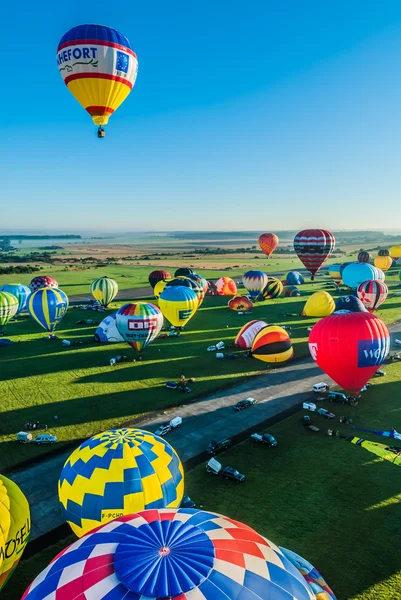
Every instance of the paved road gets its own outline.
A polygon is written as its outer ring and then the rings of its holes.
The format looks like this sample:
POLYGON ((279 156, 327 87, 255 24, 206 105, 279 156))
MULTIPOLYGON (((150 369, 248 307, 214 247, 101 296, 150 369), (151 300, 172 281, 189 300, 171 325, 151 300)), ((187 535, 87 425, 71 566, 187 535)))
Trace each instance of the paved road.
MULTIPOLYGON (((218 439, 225 435, 234 436, 253 427, 257 430, 261 423, 310 398, 313 384, 323 380, 330 381, 310 358, 290 364, 278 370, 273 370, 219 393, 213 394, 190 404, 164 412, 155 417, 145 419, 135 425, 150 430, 155 430, 160 423, 170 420, 173 416, 180 415, 183 419, 182 427, 170 433, 167 438, 184 462, 204 452, 211 439, 218 439), (255 406, 238 414, 232 410, 232 406, 239 400, 250 396, 258 400, 255 406)), ((35 539, 63 524, 63 517, 57 497, 57 481, 63 465, 71 450, 63 454, 40 463, 22 471, 11 474, 11 478, 19 485, 28 498, 31 508, 32 526, 31 539, 35 539)), ((401 338, 401 323, 392 327, 392 338, 401 338)), ((179 392, 171 391, 172 395, 179 392)))

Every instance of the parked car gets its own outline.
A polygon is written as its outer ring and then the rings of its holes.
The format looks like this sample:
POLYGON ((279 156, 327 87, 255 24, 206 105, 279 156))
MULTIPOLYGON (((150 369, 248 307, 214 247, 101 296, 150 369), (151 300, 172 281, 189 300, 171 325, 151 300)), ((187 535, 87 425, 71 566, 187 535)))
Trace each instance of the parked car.
POLYGON ((263 435, 257 434, 259 433, 255 433, 251 435, 251 438, 270 447, 275 447, 277 446, 277 442, 273 435, 272 435, 268 433, 264 433, 263 435))
POLYGON ((34 442, 34 443, 39 444, 49 443, 51 444, 56 442, 57 441, 57 437, 48 433, 46 434, 40 434, 35 437, 34 442))
POLYGON ((155 433, 156 435, 163 436, 167 434, 172 430, 177 428, 181 426, 182 422, 182 418, 178 416, 168 422, 161 424, 155 433))
POLYGON ((195 508, 196 506, 196 505, 188 495, 184 495, 181 502, 180 507, 181 508, 195 508))
POLYGON ((348 397, 343 393, 339 392, 329 392, 327 398, 328 400, 343 403, 348 403, 349 401, 348 397))
POLYGON ((230 446, 231 444, 231 438, 224 438, 218 441, 213 440, 211 441, 207 450, 207 453, 213 455, 220 451, 224 450, 230 446))
POLYGON ((379 369, 380 370, 377 370, 375 374, 374 373, 373 377, 382 377, 386 375, 386 372, 383 371, 379 369))
POLYGON ((335 414, 332 413, 325 409, 321 408, 319 409, 318 409, 317 413, 322 416, 327 417, 325 418, 331 419, 335 418, 335 414))
POLYGON ((239 472, 239 471, 231 467, 225 467, 223 471, 222 476, 226 479, 232 480, 237 482, 238 483, 243 482, 245 479, 245 475, 240 473, 239 472))
POLYGON ((320 393, 329 391, 330 387, 327 383, 323 382, 319 382, 321 383, 314 384, 312 388, 312 391, 316 393, 320 393))
POLYGON ((249 397, 249 398, 242 400, 236 403, 233 408, 236 411, 240 411, 251 406, 256 402, 254 398, 249 397))

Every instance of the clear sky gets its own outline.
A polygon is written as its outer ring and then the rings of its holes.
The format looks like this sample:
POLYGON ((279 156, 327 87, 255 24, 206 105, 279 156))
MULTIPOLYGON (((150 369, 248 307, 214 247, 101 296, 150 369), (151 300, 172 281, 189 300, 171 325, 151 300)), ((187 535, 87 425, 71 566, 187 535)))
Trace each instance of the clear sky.
POLYGON ((2 5, 2 102, 0 182, 2 228, 123 230, 218 229, 293 229, 311 226, 339 229, 401 228, 401 0, 282 0, 202 0, 133 2, 23 0, 2 5), (127 36, 139 58, 138 80, 131 94, 111 118, 105 140, 98 140, 90 117, 67 90, 58 72, 55 57, 58 41, 69 28, 82 23, 100 23, 114 27, 127 36))

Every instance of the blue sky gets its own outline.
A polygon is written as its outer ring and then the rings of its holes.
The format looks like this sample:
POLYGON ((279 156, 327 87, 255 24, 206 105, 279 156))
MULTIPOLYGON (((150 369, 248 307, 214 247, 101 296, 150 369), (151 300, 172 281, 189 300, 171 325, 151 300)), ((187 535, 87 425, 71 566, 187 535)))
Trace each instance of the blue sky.
POLYGON ((247 3, 234 0, 127 2, 123 3, 71 1, 67 2, 8 2, 2 10, 3 79, 2 84, 1 196, 9 210, 3 212, 2 227, 10 229, 132 230, 209 229, 294 229, 312 226, 336 229, 389 228, 401 227, 401 4, 398 0, 321 2, 253 0, 247 3), (98 140, 90 117, 68 92, 57 70, 55 55, 59 39, 72 26, 89 22, 106 24, 126 34, 139 58, 138 80, 130 96, 110 120, 105 140, 98 140))

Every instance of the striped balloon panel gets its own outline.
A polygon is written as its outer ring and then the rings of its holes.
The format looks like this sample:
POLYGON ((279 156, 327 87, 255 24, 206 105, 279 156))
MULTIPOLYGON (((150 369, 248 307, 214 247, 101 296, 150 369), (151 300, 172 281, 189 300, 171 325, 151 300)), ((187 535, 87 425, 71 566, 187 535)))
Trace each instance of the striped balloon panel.
POLYGON ((117 282, 110 278, 106 277, 102 277, 93 281, 91 284, 90 289, 91 292, 94 297, 102 306, 107 307, 112 301, 116 296, 118 292, 118 286, 117 282))

